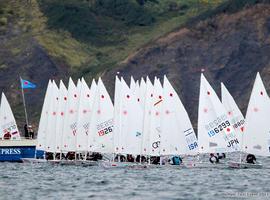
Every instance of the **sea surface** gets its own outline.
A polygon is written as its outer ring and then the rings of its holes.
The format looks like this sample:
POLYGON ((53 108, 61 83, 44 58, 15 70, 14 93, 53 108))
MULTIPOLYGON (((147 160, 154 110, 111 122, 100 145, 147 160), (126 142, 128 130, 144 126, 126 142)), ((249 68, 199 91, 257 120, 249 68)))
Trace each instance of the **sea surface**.
POLYGON ((209 200, 214 199, 270 199, 270 158, 259 158, 266 168, 260 169, 228 169, 224 164, 224 167, 190 168, 168 167, 165 166, 158 168, 153 167, 144 169, 121 169, 117 168, 111 169, 107 169, 100 167, 67 166, 53 165, 48 163, 38 164, 16 163, 0 163, 1 168, 0 173, 0 200, 17 199, 37 200, 48 199, 66 200, 73 199, 98 199, 102 200, 109 199, 121 200, 138 199, 148 199, 152 200, 165 199, 205 199, 209 200))

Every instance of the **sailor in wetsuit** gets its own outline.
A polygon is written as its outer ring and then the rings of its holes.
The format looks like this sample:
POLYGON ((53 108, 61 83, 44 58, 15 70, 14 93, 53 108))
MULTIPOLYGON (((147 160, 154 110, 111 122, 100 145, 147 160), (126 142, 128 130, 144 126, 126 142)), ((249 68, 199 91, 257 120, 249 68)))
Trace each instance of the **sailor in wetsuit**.
POLYGON ((246 162, 251 164, 255 164, 256 163, 256 159, 255 155, 251 154, 248 154, 246 158, 246 162))
POLYGON ((220 159, 225 159, 226 157, 225 153, 221 153, 221 156, 218 152, 217 154, 217 158, 220 159))
POLYGON ((172 165, 180 165, 182 162, 182 158, 179 156, 173 156, 172 159, 172 165))
POLYGON ((219 163, 219 158, 212 153, 210 155, 209 161, 214 164, 219 163))

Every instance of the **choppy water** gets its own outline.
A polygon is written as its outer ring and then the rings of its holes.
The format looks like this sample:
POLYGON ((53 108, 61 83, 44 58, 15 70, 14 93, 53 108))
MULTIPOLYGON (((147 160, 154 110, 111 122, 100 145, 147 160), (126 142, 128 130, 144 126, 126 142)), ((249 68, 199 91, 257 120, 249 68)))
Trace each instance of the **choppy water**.
MULTIPOLYGON (((60 166, 48 164, 0 163, 1 168, 0 173, 0 199, 67 199, 115 199, 119 200, 124 199, 202 199, 270 199, 270 169, 253 169, 233 170, 225 168, 212 168, 208 169, 202 168, 184 169, 167 167, 147 169, 104 169, 100 167, 64 166, 60 166)), ((269 167, 270 159, 268 158, 263 160, 269 167)))

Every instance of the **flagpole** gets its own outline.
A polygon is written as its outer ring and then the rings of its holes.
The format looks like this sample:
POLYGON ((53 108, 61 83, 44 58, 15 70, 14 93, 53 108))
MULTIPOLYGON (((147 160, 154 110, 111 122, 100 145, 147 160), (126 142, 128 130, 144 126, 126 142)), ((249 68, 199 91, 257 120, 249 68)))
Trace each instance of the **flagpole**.
POLYGON ((23 103, 25 115, 25 118, 27 126, 27 128, 29 123, 28 122, 28 117, 27 113, 25 100, 24 91, 22 83, 22 79, 20 76, 20 82, 22 94, 23 99, 23 103))

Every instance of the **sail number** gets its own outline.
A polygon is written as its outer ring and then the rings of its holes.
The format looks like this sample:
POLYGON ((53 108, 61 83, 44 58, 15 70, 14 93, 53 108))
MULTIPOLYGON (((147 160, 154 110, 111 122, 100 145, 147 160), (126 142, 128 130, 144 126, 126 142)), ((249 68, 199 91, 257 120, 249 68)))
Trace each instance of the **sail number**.
POLYGON ((212 137, 218 133, 222 131, 226 128, 230 126, 230 122, 228 120, 224 122, 223 122, 213 129, 209 131, 208 130, 208 134, 211 138, 212 137))
POLYGON ((109 126, 111 127, 108 127, 99 131, 98 132, 99 136, 103 136, 112 132, 113 131, 112 127, 113 129, 113 126, 109 126))
POLYGON ((99 136, 103 136, 108 134, 112 132, 113 132, 113 119, 109 119, 111 120, 108 120, 97 125, 98 134, 99 136))
POLYGON ((194 144, 189 144, 188 146, 189 150, 192 150, 198 148, 198 146, 197 142, 192 143, 194 144))
POLYGON ((242 126, 243 124, 244 126, 245 121, 243 120, 242 120, 238 121, 238 122, 233 124, 233 128, 236 129, 242 126))
POLYGON ((16 124, 12 123, 14 122, 9 122, 11 123, 4 124, 2 127, 4 133, 12 132, 12 130, 16 130, 17 128, 16 124))

